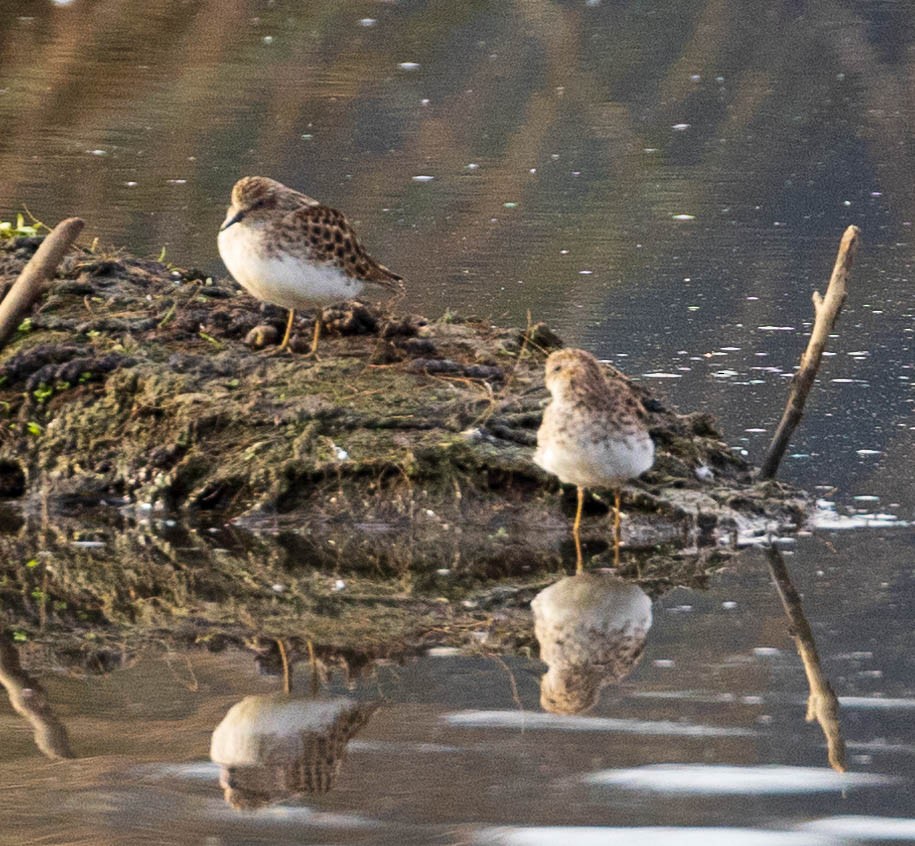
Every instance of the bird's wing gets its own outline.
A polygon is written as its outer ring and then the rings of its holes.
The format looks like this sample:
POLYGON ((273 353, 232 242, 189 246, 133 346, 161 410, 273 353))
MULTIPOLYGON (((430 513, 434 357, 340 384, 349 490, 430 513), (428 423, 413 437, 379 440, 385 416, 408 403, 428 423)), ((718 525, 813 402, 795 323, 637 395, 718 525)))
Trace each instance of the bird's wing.
MULTIPOLYGON (((287 215, 286 220, 306 243, 312 260, 333 265, 340 268, 351 277, 398 291, 402 289, 402 278, 374 260, 360 243, 352 227, 341 212, 319 203, 298 208, 287 215)), ((301 195, 304 199, 309 200, 305 195, 301 195)))

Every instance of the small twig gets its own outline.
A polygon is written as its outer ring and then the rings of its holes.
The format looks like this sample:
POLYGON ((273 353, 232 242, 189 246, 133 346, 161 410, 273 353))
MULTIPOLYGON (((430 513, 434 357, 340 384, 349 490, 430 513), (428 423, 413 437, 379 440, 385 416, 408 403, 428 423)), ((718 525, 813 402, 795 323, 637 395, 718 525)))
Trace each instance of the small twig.
POLYGON ((53 278, 62 259, 84 227, 84 222, 78 218, 69 218, 60 222, 42 242, 0 304, 0 349, 4 346, 20 324, 23 317, 31 307, 42 295, 53 278))
POLYGON ((791 581, 787 568, 779 551, 773 546, 768 549, 768 562, 771 576, 789 620, 793 637, 804 667, 809 689, 806 722, 818 722, 827 741, 829 764, 838 772, 846 772, 845 744, 841 731, 838 699, 822 669, 813 634, 803 610, 800 597, 791 581))
POLYGON ((793 433, 802 418, 805 403, 818 371, 823 351, 846 298, 846 280, 851 269, 859 241, 860 230, 854 226, 848 226, 842 238, 837 257, 825 297, 815 291, 812 296, 815 313, 815 320, 807 347, 801 358, 799 368, 792 381, 788 400, 780 422, 759 471, 759 479, 773 479, 793 433))
POLYGON ((13 709, 25 718, 33 726, 35 742, 41 752, 51 759, 74 758, 65 726, 57 719, 44 688, 21 668, 18 652, 0 630, 0 685, 6 689, 13 709))

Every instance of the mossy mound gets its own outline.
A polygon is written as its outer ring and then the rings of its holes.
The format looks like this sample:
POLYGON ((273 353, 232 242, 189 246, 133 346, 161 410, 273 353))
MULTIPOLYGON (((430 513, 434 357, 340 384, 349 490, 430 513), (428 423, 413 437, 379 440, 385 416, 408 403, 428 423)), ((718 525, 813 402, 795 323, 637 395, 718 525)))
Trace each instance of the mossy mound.
MULTIPOLYGON (((46 298, 0 355, 0 400, 7 422, 0 434, 0 495, 10 502, 12 526, 0 536, 4 551, 3 595, 8 624, 43 631, 49 619, 78 636, 218 642, 302 633, 345 655, 394 654, 436 644, 477 642, 482 624, 491 643, 527 643, 510 622, 534 589, 559 574, 573 555, 569 524, 575 497, 531 462, 543 401, 543 356, 561 342, 543 325, 521 330, 450 317, 435 321, 356 303, 323 310, 320 361, 251 348, 282 331, 286 312, 258 304, 233 284, 130 256, 79 251, 68 257, 46 298)), ((791 528, 805 519, 806 496, 777 483, 753 484, 752 468, 724 444, 708 414, 677 414, 642 388, 658 455, 654 469, 624 490, 624 567, 654 589, 701 580, 739 535, 791 528)), ((592 567, 610 561, 608 499, 598 494, 588 501, 582 534, 592 567)), ((0 251, 0 285, 10 284, 37 245, 21 238, 0 251)), ((300 316, 292 346, 307 347, 316 315, 300 316)))
MULTIPOLYGON (((251 528, 293 529, 310 539, 310 555, 331 564, 348 554, 384 560, 382 537, 396 535, 394 555, 400 562, 406 535, 414 558, 431 567, 450 564, 467 544, 448 539, 472 534, 476 558, 503 563, 515 543, 519 559, 555 554, 567 527, 568 493, 530 461, 543 400, 542 361, 555 337, 541 325, 525 332, 480 322, 398 316, 356 302, 324 310, 320 361, 251 349, 244 341, 258 327, 282 328, 284 310, 262 307, 227 280, 217 281, 137 258, 80 253, 70 258, 44 302, 0 357, 0 397, 9 422, 0 435, 0 490, 27 503, 113 503, 194 515, 213 514, 251 528)), ((804 498, 778 485, 754 486, 751 467, 723 444, 712 420, 705 414, 678 415, 644 391, 658 453, 655 467, 624 493, 629 545, 644 548, 666 542, 682 547, 708 544, 752 524, 785 527, 803 518, 804 498)), ((583 537, 606 544, 605 504, 592 500, 583 537)), ((0 269, 12 277, 35 245, 16 241, 4 254, 0 269)), ((294 346, 310 338, 312 317, 300 320, 294 346)))

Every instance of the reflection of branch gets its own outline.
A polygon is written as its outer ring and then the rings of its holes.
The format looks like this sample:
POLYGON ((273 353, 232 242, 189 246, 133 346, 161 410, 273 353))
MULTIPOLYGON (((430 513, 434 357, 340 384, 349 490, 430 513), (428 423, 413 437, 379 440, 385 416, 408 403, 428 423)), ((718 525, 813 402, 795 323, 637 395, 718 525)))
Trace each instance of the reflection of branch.
POLYGON ((43 688, 22 669, 17 649, 0 632, 0 682, 6 689, 11 703, 15 711, 27 719, 34 727, 34 738, 39 750, 49 758, 71 758, 75 757, 70 747, 66 729, 55 716, 43 688))
POLYGON ((806 716, 806 722, 818 721, 823 731, 828 745, 828 757, 830 765, 839 772, 845 772, 845 747, 838 716, 839 706, 838 699, 822 670, 812 631, 804 614, 800 597, 790 580, 788 571, 780 552, 773 546, 768 549, 768 562, 773 580, 791 625, 792 635, 803 663, 810 690, 806 716))

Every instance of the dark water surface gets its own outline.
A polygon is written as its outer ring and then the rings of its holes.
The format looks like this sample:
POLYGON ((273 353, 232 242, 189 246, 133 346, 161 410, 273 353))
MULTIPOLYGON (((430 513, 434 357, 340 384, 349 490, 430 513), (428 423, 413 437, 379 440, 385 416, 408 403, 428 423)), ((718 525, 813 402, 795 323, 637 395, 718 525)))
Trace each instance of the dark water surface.
POLYGON ((811 291, 825 286, 843 228, 854 223, 864 232, 849 298, 782 476, 818 493, 835 513, 787 551, 786 564, 802 597, 825 674, 839 695, 849 771, 843 778, 828 768, 823 733, 805 722, 806 677, 761 552, 749 552, 704 592, 674 591, 655 603, 643 661, 622 686, 609 688, 587 718, 546 715, 538 706, 541 664, 523 659, 437 655, 403 667, 378 666, 352 695, 384 702, 354 740, 333 791, 310 800, 241 814, 224 804, 208 754, 210 733, 235 700, 278 688, 244 654, 149 656, 100 678, 49 672, 40 677, 79 759, 55 763, 39 757, 25 722, 0 703, 0 843, 563 843, 576 825, 575 843, 795 843, 912 842, 915 682, 912 654, 915 521, 915 298, 913 292, 915 10, 890 0, 618 2, 170 2, 33 2, 0 3, 0 221, 26 207, 46 223, 74 213, 88 221, 85 236, 222 275, 214 238, 233 182, 242 174, 269 174, 347 212, 376 256, 408 279, 408 306, 435 316, 449 309, 511 323, 545 319, 571 344, 584 346, 656 386, 684 409, 706 408, 720 418, 729 443, 759 460, 776 423, 812 318, 811 291))
MULTIPOLYGON (((355 738, 332 791, 254 811, 236 811, 222 801, 218 767, 208 761, 211 734, 230 706, 246 695, 276 692, 279 679, 258 674, 249 653, 147 654, 102 677, 49 672, 43 680, 58 717, 68 730, 77 760, 50 762, 38 755, 25 724, 6 710, 0 711, 0 776, 4 797, 0 843, 495 843, 564 843, 563 826, 587 827, 575 842, 652 843, 651 827, 672 827, 664 842, 796 844, 912 842, 911 793, 915 773, 910 616, 911 573, 903 577, 879 563, 860 572, 864 559, 898 555, 899 535, 858 544, 827 534, 803 539, 784 559, 803 601, 825 672, 840 695, 839 721, 848 773, 829 769, 823 731, 803 721, 809 687, 761 551, 748 551, 706 591, 676 590, 656 601, 642 661, 626 682, 606 688, 597 707, 584 716, 550 714, 539 709, 540 662, 522 658, 436 654, 402 665, 377 665, 349 690, 338 677, 329 686, 334 693, 382 704, 355 738)), ((296 692, 308 696, 307 665, 298 665, 296 692)))

